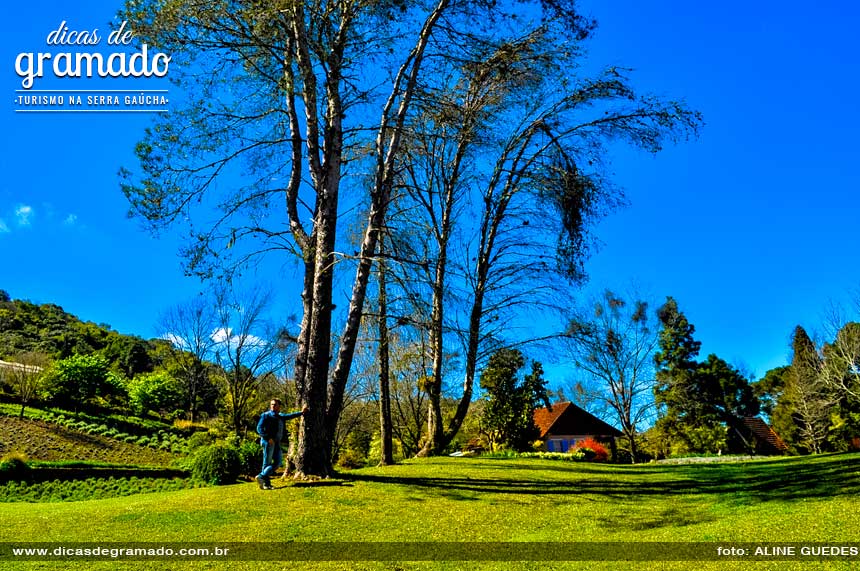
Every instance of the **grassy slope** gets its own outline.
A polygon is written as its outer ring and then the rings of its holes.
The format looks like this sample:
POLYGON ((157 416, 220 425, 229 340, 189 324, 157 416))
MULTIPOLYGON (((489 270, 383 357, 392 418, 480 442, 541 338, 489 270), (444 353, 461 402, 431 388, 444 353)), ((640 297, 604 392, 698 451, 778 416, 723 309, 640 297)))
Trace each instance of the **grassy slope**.
MULTIPOLYGON (((768 541, 857 541, 860 531, 855 498, 860 489, 860 455, 845 455, 741 464, 674 466, 607 466, 532 460, 431 459, 411 461, 391 468, 371 468, 352 472, 342 481, 302 485, 277 482, 278 490, 264 493, 251 484, 67 504, 41 505, 0 505, 0 536, 35 541, 324 541, 768 541)), ((349 563, 289 563, 152 562, 123 564, 123 568, 266 568, 481 569, 629 568, 625 563, 437 563, 433 564, 349 563)), ((810 568, 810 563, 696 563, 695 568, 810 568)), ((643 567, 687 569, 695 564, 657 562, 643 567)), ((9 566, 16 568, 64 568, 68 563, 45 563, 9 566)), ((115 564, 90 562, 86 568, 115 568, 115 564)), ((848 568, 846 564, 832 563, 826 567, 848 568)))
POLYGON ((102 436, 89 434, 42 421, 4 416, 0 416, 0 456, 8 452, 22 452, 31 460, 91 460, 121 464, 168 466, 177 456, 168 452, 119 441, 102 436))

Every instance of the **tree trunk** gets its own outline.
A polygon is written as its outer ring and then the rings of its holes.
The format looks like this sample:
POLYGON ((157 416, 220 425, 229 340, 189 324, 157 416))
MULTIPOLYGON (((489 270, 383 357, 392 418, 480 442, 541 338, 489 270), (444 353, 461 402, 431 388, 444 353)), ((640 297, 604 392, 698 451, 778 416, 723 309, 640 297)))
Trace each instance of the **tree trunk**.
POLYGON ((416 44, 410 55, 400 69, 391 94, 384 108, 376 142, 377 161, 375 186, 371 196, 371 207, 359 257, 359 264, 354 282, 346 324, 340 342, 340 347, 329 394, 329 405, 326 420, 328 428, 327 440, 330 446, 334 441, 335 428, 341 412, 344 392, 352 364, 373 259, 375 255, 380 230, 384 224, 400 150, 403 127, 417 83, 425 51, 432 32, 451 0, 438 0, 436 7, 426 19, 416 44))
MULTIPOLYGON (((393 453, 391 407, 390 397, 389 342, 389 332, 387 322, 387 295, 386 264, 384 258, 380 258, 378 262, 379 272, 379 317, 378 321, 379 343, 379 401, 381 450, 380 465, 384 466, 394 464, 393 453)), ((380 253, 384 253, 384 240, 380 236, 379 245, 380 253)))
POLYGON ((332 286, 337 214, 337 182, 334 178, 335 171, 328 171, 327 191, 321 196, 315 226, 314 276, 307 336, 308 343, 307 360, 304 378, 300 382, 304 391, 304 401, 310 408, 301 424, 297 449, 297 477, 315 476, 326 477, 332 473, 329 442, 327 437, 329 428, 326 423, 327 391, 331 344, 332 286))

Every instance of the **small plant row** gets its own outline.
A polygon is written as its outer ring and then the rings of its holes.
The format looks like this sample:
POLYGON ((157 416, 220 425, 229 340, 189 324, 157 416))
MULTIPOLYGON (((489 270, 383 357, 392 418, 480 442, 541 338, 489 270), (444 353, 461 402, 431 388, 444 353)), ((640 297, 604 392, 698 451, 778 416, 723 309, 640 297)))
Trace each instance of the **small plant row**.
POLYGON ((577 442, 568 452, 518 452, 507 450, 480 454, 482 457, 497 458, 534 458, 551 460, 572 461, 594 461, 603 462, 608 460, 609 454, 604 445, 590 437, 577 442))
POLYGON ((0 502, 55 502, 78 501, 119 497, 145 493, 173 491, 208 486, 203 482, 186 478, 165 479, 161 478, 140 478, 136 477, 124 478, 93 478, 82 480, 56 480, 31 483, 12 481, 0 485, 0 502))
POLYGON ((127 443, 175 453, 184 453, 187 448, 187 439, 165 431, 160 431, 150 436, 138 436, 118 431, 114 428, 109 428, 107 424, 96 424, 60 415, 46 421, 52 422, 64 427, 94 435, 102 436, 127 443))
MULTIPOLYGON (((187 437, 176 432, 162 429, 147 435, 130 434, 113 427, 107 422, 99 422, 103 419, 86 415, 84 419, 80 419, 81 415, 66 414, 36 409, 27 409, 27 418, 40 420, 89 434, 107 437, 115 440, 179 454, 185 453, 187 449, 187 437)), ((0 413, 6 413, 9 417, 8 405, 0 405, 0 413)))
POLYGON ((586 453, 578 449, 566 453, 558 452, 517 452, 508 450, 493 452, 485 452, 479 455, 482 458, 512 459, 521 458, 528 458, 576 462, 586 461, 586 453))
MULTIPOLYGON (((98 425, 104 424, 120 432, 137 436, 150 436, 160 433, 165 433, 175 434, 180 437, 187 437, 191 432, 163 422, 131 416, 115 414, 95 415, 82 412, 76 412, 55 408, 42 409, 30 407, 25 407, 25 417, 29 419, 40 420, 51 422, 57 417, 61 416, 98 425)), ((0 415, 9 416, 19 416, 20 410, 20 405, 9 403, 0 403, 0 415)))

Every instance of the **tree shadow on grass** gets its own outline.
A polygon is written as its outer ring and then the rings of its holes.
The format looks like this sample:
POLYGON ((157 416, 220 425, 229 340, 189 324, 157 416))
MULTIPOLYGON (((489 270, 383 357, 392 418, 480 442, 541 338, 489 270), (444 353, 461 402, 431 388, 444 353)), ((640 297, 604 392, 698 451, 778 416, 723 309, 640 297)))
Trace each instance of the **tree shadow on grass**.
MULTIPOLYGON (((808 459, 767 461, 753 463, 664 466, 638 470, 625 469, 615 475, 609 467, 599 470, 599 475, 575 465, 568 469, 571 478, 551 481, 518 477, 498 477, 424 476, 365 474, 344 475, 350 480, 404 486, 454 499, 473 499, 475 494, 517 494, 553 496, 594 495, 625 499, 638 497, 709 496, 724 496, 740 504, 860 495, 860 458, 855 454, 808 459)), ((471 470, 478 474, 482 467, 476 464, 471 470)), ((553 467, 556 473, 563 468, 553 467)))
POLYGON ((599 517, 595 520, 607 530, 620 531, 642 531, 666 527, 680 527, 717 521, 715 516, 700 509, 689 508, 683 509, 676 507, 668 507, 657 511, 642 514, 630 513, 625 513, 607 517, 599 517))
POLYGON ((329 487, 354 487, 353 483, 341 480, 309 480, 307 481, 294 481, 282 487, 285 488, 306 488, 329 487))

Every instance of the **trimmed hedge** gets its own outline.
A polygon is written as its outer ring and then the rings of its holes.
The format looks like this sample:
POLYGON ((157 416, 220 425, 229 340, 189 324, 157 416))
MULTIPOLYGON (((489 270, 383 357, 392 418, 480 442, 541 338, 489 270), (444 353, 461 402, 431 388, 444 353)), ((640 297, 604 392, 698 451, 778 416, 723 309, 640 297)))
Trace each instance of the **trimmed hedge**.
POLYGON ((192 474, 195 479, 212 484, 222 485, 235 483, 242 471, 242 459, 238 449, 224 444, 217 444, 200 448, 195 455, 192 465, 192 474))

